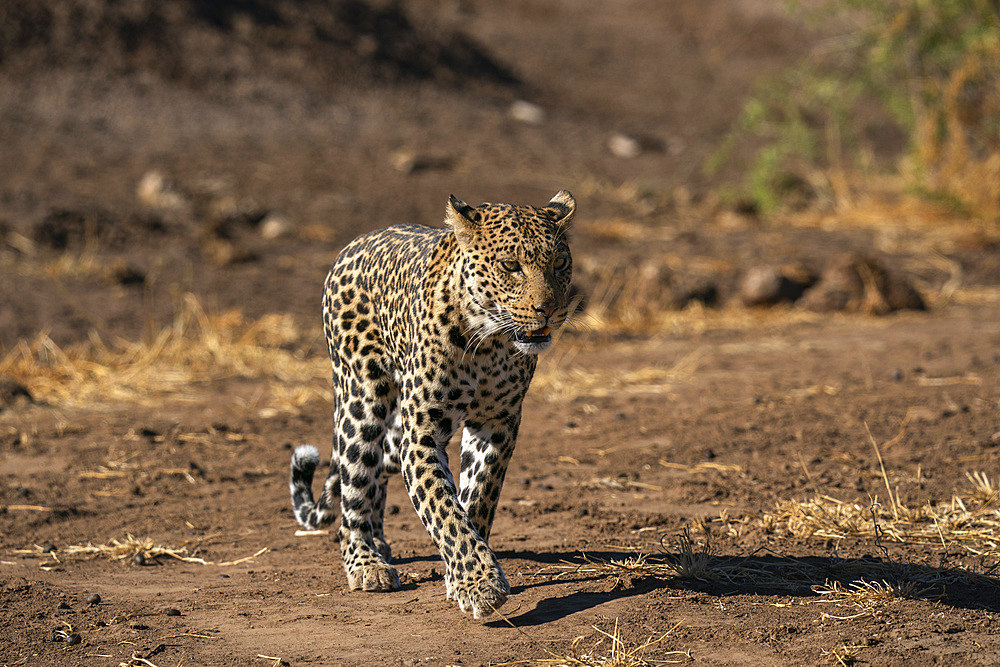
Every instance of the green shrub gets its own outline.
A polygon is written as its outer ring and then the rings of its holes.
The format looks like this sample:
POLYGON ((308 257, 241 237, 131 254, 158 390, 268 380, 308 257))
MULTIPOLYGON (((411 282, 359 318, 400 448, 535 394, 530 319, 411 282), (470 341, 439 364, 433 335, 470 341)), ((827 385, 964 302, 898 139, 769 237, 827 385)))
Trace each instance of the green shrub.
POLYGON ((749 144, 754 155, 736 192, 764 213, 774 211, 805 183, 810 193, 838 197, 843 174, 862 175, 866 169, 893 169, 907 178, 912 189, 943 201, 954 201, 974 215, 994 222, 1000 220, 1000 0, 827 0, 806 10, 808 16, 843 30, 841 35, 825 39, 812 60, 760 85, 756 94, 745 104, 735 126, 705 166, 713 172, 734 155, 734 149, 749 144), (905 139, 896 145, 878 139, 895 134, 905 139))

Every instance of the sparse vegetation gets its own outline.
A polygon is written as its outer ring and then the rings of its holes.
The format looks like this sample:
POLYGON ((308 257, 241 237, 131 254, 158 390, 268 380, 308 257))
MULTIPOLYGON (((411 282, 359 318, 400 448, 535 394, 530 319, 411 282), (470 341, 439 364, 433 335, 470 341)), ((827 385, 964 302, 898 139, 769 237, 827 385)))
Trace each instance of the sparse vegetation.
POLYGON ((268 377, 276 382, 268 403, 260 409, 290 411, 315 398, 330 400, 328 373, 306 337, 289 314, 272 314, 249 322, 240 312, 233 310, 213 315, 207 313, 197 298, 189 294, 181 299, 174 322, 145 341, 114 340, 107 343, 94 333, 89 341, 61 349, 43 331, 31 342, 21 340, 0 362, 0 375, 6 375, 25 385, 36 400, 67 406, 108 404, 125 401, 141 404, 155 404, 168 396, 173 400, 195 400, 212 382, 234 377, 268 377))
POLYGON ((707 166, 717 170, 739 144, 751 143, 754 156, 738 194, 766 213, 783 204, 817 197, 828 204, 851 204, 856 183, 865 178, 865 190, 871 190, 871 176, 886 172, 902 178, 903 187, 980 221, 1000 222, 1000 7, 990 0, 827 0, 804 10, 837 33, 817 43, 815 58, 761 85, 757 94, 746 103, 734 129, 707 166))

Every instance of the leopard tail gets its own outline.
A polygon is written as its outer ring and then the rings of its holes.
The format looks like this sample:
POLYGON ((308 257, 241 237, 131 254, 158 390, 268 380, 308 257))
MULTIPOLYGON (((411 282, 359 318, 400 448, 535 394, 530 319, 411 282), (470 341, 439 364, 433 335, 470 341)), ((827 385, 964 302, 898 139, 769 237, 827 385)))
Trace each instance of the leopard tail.
POLYGON ((311 445, 303 445, 296 448, 292 457, 289 487, 291 494, 294 515, 301 526, 308 530, 315 530, 332 523, 336 516, 336 508, 340 494, 340 478, 339 465, 333 462, 318 501, 314 501, 312 490, 313 477, 320 460, 318 449, 311 445))

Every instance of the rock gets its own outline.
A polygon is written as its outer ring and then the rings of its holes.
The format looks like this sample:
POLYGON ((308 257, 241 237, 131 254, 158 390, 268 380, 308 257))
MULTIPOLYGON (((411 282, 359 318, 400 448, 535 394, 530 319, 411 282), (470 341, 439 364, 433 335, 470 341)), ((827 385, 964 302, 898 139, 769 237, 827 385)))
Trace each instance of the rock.
POLYGON ((394 169, 406 174, 410 174, 422 171, 439 170, 448 170, 453 167, 454 161, 451 157, 421 154, 410 150, 400 150, 393 153, 390 157, 390 162, 394 169))
POLYGON ((639 141, 629 136, 617 132, 608 139, 608 149, 615 157, 624 158, 634 158, 639 156, 642 152, 642 147, 639 141))
POLYGON ((819 312, 843 311, 879 315, 900 310, 926 310, 926 305, 919 293, 907 279, 887 269, 875 259, 852 253, 838 256, 830 260, 821 275, 819 282, 803 296, 799 303, 804 308, 819 312))
POLYGON ((545 121, 546 117, 544 109, 538 105, 525 100, 517 100, 511 104, 508 111, 508 115, 515 120, 530 125, 540 125, 545 121))
POLYGON ((178 211, 187 208, 189 204, 187 197, 170 181, 160 171, 152 170, 144 175, 137 185, 136 194, 141 203, 151 208, 163 211, 178 211))
POLYGON ((768 306, 783 302, 793 302, 799 299, 807 289, 817 282, 816 275, 803 266, 796 264, 777 267, 771 266, 756 266, 747 271, 740 281, 738 289, 739 298, 744 305, 749 307, 760 306, 768 306))
POLYGON ((265 216, 260 225, 260 233, 263 238, 269 240, 273 240, 287 236, 290 234, 293 228, 290 222, 283 216, 272 212, 265 216))

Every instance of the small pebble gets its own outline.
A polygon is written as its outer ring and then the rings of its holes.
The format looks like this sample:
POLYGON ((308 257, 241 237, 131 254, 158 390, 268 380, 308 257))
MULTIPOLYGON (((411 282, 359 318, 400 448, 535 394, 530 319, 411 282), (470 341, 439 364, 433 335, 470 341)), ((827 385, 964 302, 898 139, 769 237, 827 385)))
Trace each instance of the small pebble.
POLYGON ((96 593, 89 595, 86 599, 87 604, 91 605, 95 605, 101 603, 102 599, 100 595, 96 593))
POLYGON ((508 112, 511 118, 529 125, 539 125, 543 123, 546 115, 544 109, 538 105, 524 100, 517 100, 510 105, 508 112))
POLYGON ((706 449, 703 454, 705 458, 710 460, 716 458, 716 453, 711 449, 706 449))
POLYGON ((394 504, 390 505, 386 508, 386 512, 390 515, 397 515, 400 511, 400 507, 394 504))
POLYGON ((144 555, 138 552, 133 558, 133 563, 138 566, 144 566, 146 563, 146 559, 144 555))
POLYGON ((66 637, 65 642, 67 645, 72 646, 81 643, 82 639, 81 635, 78 633, 71 633, 66 637))
POLYGON ((898 382, 903 381, 904 375, 901 369, 896 369, 891 375, 891 380, 898 382))
POLYGON ((522 478, 520 481, 520 485, 523 487, 527 488, 531 486, 531 480, 528 478, 522 478))
POLYGON ((43 553, 51 553, 57 551, 57 547, 53 544, 48 544, 42 549, 43 553))
POLYGON ((182 614, 181 613, 178 609, 174 608, 166 608, 163 613, 168 616, 179 616, 182 614))
POLYGON ((230 575, 226 574, 220 574, 219 573, 218 578, 225 579, 229 579, 230 577, 230 575))
POLYGON ((585 517, 589 515, 589 510, 586 508, 581 508, 577 510, 576 515, 579 518, 585 517))
POLYGON ((639 156, 642 152, 642 146, 636 139, 620 133, 616 133, 609 138, 608 143, 608 150, 615 156, 621 158, 633 158, 639 156))

